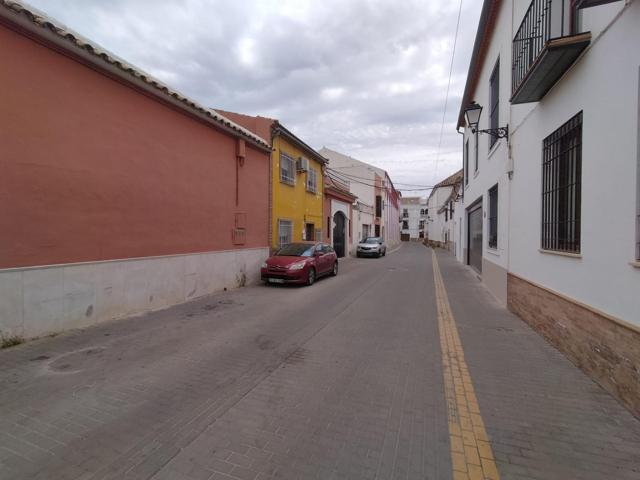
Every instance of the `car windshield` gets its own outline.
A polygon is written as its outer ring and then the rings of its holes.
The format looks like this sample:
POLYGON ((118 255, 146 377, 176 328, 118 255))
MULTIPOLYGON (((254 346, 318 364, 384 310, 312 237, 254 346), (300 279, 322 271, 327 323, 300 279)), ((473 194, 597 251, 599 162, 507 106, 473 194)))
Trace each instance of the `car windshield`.
POLYGON ((294 256, 309 257, 313 255, 314 245, 307 244, 301 243, 296 243, 292 244, 289 244, 282 247, 276 252, 275 256, 294 256))
POLYGON ((365 239, 363 243, 368 244, 378 244, 380 241, 378 237, 369 237, 365 239))

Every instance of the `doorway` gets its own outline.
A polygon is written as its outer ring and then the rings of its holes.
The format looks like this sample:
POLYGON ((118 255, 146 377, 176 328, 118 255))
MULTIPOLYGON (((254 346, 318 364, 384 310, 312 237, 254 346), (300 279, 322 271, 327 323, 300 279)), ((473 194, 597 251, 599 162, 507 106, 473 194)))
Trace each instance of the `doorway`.
POLYGON ((333 241, 333 247, 338 257, 345 257, 346 222, 345 215, 341 212, 336 212, 334 216, 333 241))
POLYGON ((482 202, 472 207, 468 211, 468 215, 467 256, 467 264, 471 266, 480 273, 482 272, 482 260, 483 238, 482 202))
POLYGON ((315 225, 312 223, 306 223, 305 226, 305 240, 310 241, 312 241, 316 240, 315 237, 315 225))

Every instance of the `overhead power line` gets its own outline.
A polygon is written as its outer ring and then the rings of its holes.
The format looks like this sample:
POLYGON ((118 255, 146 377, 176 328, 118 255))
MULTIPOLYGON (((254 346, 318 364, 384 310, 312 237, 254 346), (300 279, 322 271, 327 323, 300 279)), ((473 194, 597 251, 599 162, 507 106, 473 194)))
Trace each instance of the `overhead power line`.
MULTIPOLYGON (((372 179, 342 172, 341 171, 337 171, 330 167, 326 167, 329 171, 337 174, 338 175, 350 180, 353 179, 369 181, 372 181, 372 179)), ((429 189, 434 186, 429 185, 415 184, 411 184, 399 182, 394 182, 394 185, 398 186, 401 185, 411 187, 420 187, 423 189, 429 189)), ((400 188, 403 189, 405 188, 400 188)))
POLYGON ((440 133, 438 145, 438 151, 435 164, 434 173, 437 178, 437 172, 439 160, 445 121, 450 87, 453 67, 454 61, 460 22, 462 6, 462 0, 460 0, 455 33, 453 48, 450 67, 449 76, 446 92, 444 108, 443 113, 440 133))

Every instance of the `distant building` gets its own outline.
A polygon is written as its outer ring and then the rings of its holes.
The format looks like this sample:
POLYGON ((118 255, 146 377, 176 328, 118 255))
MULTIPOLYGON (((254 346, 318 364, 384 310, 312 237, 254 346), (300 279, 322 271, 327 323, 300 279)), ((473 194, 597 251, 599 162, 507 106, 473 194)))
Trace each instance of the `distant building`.
POLYGON ((400 242, 399 205, 401 194, 395 188, 388 174, 385 170, 324 147, 318 152, 329 160, 329 168, 350 180, 350 190, 358 199, 358 224, 356 228, 358 234, 352 242, 351 253, 355 254, 356 245, 364 233, 368 231, 368 235, 383 237, 389 248, 400 242), (367 212, 370 206, 373 210, 373 215, 369 216, 367 212))
POLYGON ((454 214, 456 205, 461 199, 463 172, 464 171, 460 170, 441 181, 434 186, 428 198, 428 203, 427 236, 430 243, 448 249, 454 253, 461 243, 460 238, 460 231, 454 219, 454 214))
POLYGON ((420 197, 402 197, 400 204, 401 239, 404 241, 413 240, 417 240, 425 237, 426 227, 426 221, 428 209, 427 202, 420 197))

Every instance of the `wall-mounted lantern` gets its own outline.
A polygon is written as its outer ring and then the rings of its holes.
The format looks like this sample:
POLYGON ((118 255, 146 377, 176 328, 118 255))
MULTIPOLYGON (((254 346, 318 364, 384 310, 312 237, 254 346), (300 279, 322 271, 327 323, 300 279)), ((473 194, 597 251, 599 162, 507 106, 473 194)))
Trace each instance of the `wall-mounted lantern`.
POLYGON ((483 107, 473 101, 465 110, 465 116, 468 124, 471 129, 472 133, 485 133, 498 138, 508 138, 508 126, 491 129, 487 129, 479 130, 477 129, 481 113, 483 107))

